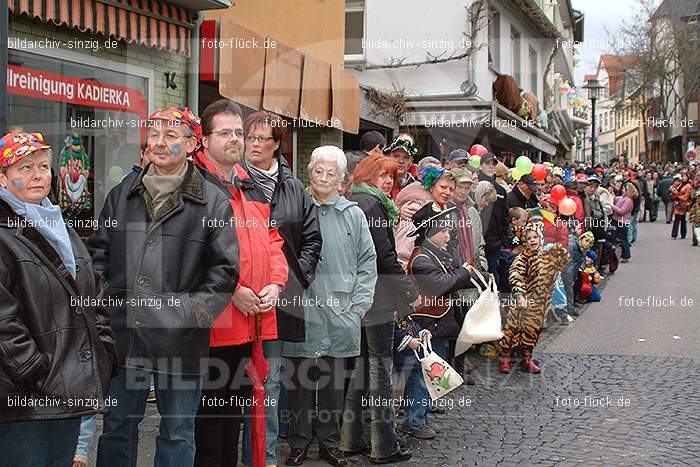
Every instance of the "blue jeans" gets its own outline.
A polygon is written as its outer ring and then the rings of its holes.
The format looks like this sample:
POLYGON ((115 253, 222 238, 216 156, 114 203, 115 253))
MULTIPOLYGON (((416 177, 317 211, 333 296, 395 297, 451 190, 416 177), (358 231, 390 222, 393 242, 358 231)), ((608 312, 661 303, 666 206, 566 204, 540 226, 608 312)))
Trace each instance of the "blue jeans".
MULTIPOLYGON (((272 341, 263 341, 264 354, 269 363, 270 367, 267 379, 264 385, 265 393, 265 398, 271 402, 265 405, 266 439, 266 465, 273 464, 277 464, 276 455, 277 442, 279 431, 279 414, 278 410, 280 391, 280 372, 282 360, 283 341, 277 340, 272 341)), ((250 407, 246 407, 244 419, 243 444, 242 447, 242 463, 246 465, 252 465, 251 440, 250 407)))
POLYGON ((68 467, 72 464, 80 428, 81 418, 57 420, 46 420, 0 423, 0 444, 2 451, 2 465, 17 467, 68 467))
POLYGON ((629 228, 626 223, 620 222, 617 226, 616 233, 616 237, 620 244, 622 248, 621 257, 623 259, 627 259, 631 258, 631 251, 628 232, 629 228))
POLYGON ((154 465, 158 467, 178 467, 193 466, 195 458, 195 441, 194 437, 195 419, 200 405, 202 386, 202 378, 198 376, 179 376, 158 374, 147 371, 124 368, 110 383, 109 396, 117 401, 115 405, 109 408, 104 417, 104 430, 98 441, 97 462, 98 467, 135 467, 137 463, 139 424, 144 416, 152 375, 154 379, 157 407, 161 416, 159 434, 156 439, 156 449, 154 465))
MULTIPOLYGON (((395 425, 395 413, 393 403, 393 391, 392 380, 394 320, 389 320, 370 325, 364 325, 362 335, 363 343, 361 355, 355 359, 355 367, 352 372, 346 394, 341 431, 340 449, 346 451, 358 451, 366 447, 363 437, 363 408, 369 404, 371 457, 382 458, 393 455, 400 450, 395 425)), ((369 313, 382 314, 381 310, 370 310, 369 313)))
POLYGON ((628 230, 627 234, 628 244, 633 244, 631 243, 637 240, 638 214, 632 214, 630 220, 630 224, 627 230, 628 230))
POLYGON ((75 454, 88 458, 94 436, 96 431, 96 415, 91 416, 86 416, 81 419, 79 436, 77 441, 77 445, 75 450, 75 454))
MULTIPOLYGON (((427 423, 427 415, 432 407, 432 400, 425 384, 422 367, 419 361, 414 358, 408 358, 407 363, 409 372, 404 389, 404 426, 413 427, 418 427, 427 423)), ((444 358, 446 341, 442 339, 436 339, 432 341, 433 351, 444 358)))

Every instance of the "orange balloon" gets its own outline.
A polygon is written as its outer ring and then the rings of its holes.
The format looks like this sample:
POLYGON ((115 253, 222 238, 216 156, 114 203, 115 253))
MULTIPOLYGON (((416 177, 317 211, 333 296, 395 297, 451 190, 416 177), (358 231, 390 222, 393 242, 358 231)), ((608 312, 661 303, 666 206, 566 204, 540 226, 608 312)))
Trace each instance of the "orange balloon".
POLYGON ((560 214, 567 216, 570 216, 576 213, 577 206, 574 200, 570 198, 566 197, 560 201, 558 205, 560 214))

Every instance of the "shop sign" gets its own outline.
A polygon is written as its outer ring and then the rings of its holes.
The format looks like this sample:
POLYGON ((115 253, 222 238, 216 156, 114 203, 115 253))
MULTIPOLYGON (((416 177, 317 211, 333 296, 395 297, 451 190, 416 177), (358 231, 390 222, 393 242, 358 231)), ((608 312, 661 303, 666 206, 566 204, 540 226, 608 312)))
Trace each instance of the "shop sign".
POLYGON ((7 87, 10 94, 20 95, 42 99, 69 103, 89 107, 133 113, 145 117, 147 110, 147 103, 145 97, 140 91, 135 89, 67 76, 12 65, 8 65, 7 76, 7 87))

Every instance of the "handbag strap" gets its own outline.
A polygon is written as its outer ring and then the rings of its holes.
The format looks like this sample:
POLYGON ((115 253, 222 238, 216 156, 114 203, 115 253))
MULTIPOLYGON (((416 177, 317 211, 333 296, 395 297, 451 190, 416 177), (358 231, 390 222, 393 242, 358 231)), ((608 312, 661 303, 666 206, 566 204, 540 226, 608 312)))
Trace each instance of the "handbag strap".
POLYGON ((482 274, 476 269, 472 269, 472 272, 478 276, 479 281, 475 281, 474 277, 470 277, 470 281, 476 288, 480 294, 485 290, 490 289, 490 284, 482 274))

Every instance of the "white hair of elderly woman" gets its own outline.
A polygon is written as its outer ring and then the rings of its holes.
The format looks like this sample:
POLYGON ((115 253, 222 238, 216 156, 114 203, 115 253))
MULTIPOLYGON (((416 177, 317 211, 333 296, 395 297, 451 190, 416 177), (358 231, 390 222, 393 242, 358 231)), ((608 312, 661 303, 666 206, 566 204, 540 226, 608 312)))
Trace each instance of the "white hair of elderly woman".
POLYGON ((323 160, 336 162, 338 169, 339 180, 342 183, 345 177, 347 169, 347 158, 343 150, 336 146, 330 145, 326 146, 322 146, 315 148, 312 152, 308 168, 310 173, 318 162, 323 160))
POLYGON ((486 201, 491 202, 495 201, 497 193, 492 183, 488 181, 482 180, 477 185, 475 193, 475 200, 478 202, 482 197, 486 196, 486 201))

